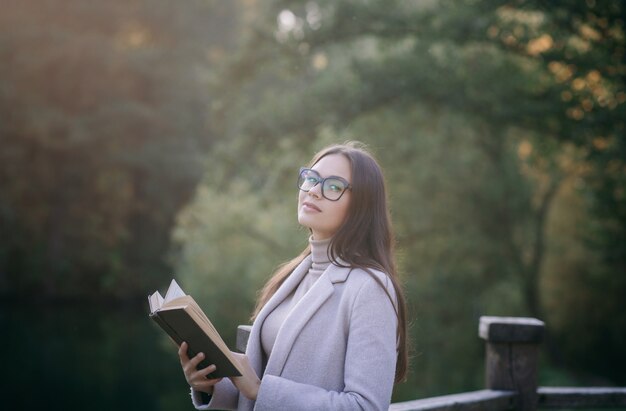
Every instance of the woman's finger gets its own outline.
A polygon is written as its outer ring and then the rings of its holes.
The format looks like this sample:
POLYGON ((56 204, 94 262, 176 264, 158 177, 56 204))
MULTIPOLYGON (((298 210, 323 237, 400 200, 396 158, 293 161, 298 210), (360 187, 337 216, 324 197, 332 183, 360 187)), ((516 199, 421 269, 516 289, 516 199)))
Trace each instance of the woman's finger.
POLYGON ((191 359, 185 364, 184 363, 183 367, 186 373, 189 372, 190 374, 196 371, 198 366, 201 361, 205 358, 204 353, 199 353, 191 359))
POLYGON ((205 368, 196 371, 195 375, 196 375, 202 379, 204 379, 208 378, 208 375, 216 371, 217 367, 216 366, 212 364, 205 368))
POLYGON ((189 359, 187 353, 188 346, 186 342, 182 342, 182 343, 179 348, 178 353, 180 359, 181 365, 183 365, 189 361, 189 359))

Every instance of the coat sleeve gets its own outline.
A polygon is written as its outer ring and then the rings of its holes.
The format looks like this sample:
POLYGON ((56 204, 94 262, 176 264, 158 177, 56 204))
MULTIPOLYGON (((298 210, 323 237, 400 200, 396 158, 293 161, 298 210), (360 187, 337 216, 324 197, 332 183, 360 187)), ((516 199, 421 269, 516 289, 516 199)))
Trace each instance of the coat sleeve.
POLYGON ((214 392, 208 404, 204 403, 200 392, 191 389, 191 396, 194 407, 199 410, 219 409, 222 410, 232 410, 237 408, 238 396, 239 392, 229 379, 225 378, 214 386, 214 392))
MULTIPOLYGON (((255 411, 300 410, 304 411, 323 410, 388 410, 392 393, 397 355, 397 318, 394 307, 384 289, 372 279, 361 284, 352 305, 349 315, 348 336, 344 366, 344 388, 342 392, 328 391, 316 386, 296 382, 277 376, 265 375, 262 380, 255 407, 255 411)), ((392 287, 389 292, 394 296, 392 287)))

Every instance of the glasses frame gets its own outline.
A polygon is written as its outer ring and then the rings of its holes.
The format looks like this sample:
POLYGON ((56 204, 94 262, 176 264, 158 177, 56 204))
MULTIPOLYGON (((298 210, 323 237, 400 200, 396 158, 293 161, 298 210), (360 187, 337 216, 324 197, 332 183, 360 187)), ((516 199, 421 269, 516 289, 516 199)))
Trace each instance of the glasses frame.
POLYGON ((321 177, 318 172, 310 168, 305 167, 301 167, 298 175, 297 186, 301 191, 308 192, 312 189, 319 184, 321 184, 321 193, 324 198, 330 201, 339 201, 346 191, 351 190, 352 186, 347 180, 339 176, 331 176, 324 178, 321 177), (345 187, 337 199, 332 199, 326 196, 324 192, 324 183, 331 179, 338 180, 345 184, 345 187), (302 174, 306 171, 310 171, 316 175, 316 183, 308 189, 302 189, 300 182, 302 174))

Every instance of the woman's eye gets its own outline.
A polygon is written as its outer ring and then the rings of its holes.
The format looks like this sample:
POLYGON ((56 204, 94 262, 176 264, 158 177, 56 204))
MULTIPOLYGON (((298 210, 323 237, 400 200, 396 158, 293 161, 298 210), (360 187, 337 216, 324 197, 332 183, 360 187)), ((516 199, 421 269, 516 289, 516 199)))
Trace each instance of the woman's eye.
POLYGON ((332 185, 329 185, 329 189, 334 192, 340 192, 342 189, 342 187, 338 185, 334 184, 330 184, 332 185))
POLYGON ((317 178, 313 177, 307 177, 306 180, 309 183, 317 183, 317 178))

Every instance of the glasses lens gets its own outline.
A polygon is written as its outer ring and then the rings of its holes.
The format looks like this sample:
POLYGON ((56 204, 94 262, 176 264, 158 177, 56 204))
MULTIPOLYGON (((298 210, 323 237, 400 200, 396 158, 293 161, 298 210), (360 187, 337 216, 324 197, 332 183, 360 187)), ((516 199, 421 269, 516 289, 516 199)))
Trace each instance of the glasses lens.
POLYGON ((346 183, 339 179, 329 178, 324 181, 323 189, 323 193, 326 198, 330 200, 336 200, 341 197, 342 194, 346 188, 346 183))
POLYGON ((298 183, 299 188, 304 191, 308 191, 316 185, 320 181, 320 177, 315 171, 308 169, 303 169, 300 173, 298 183))

